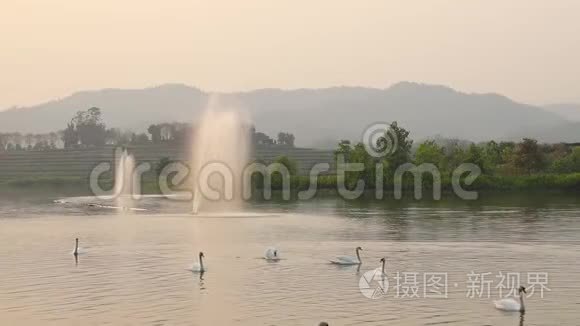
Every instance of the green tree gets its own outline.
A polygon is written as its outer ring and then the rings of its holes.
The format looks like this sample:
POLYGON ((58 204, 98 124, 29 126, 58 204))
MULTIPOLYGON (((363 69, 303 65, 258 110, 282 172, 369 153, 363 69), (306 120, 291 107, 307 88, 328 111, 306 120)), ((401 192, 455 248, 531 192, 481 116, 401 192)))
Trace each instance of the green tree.
POLYGON ((28 150, 32 150, 34 142, 34 135, 29 133, 24 136, 24 140, 26 145, 26 149, 28 150))
POLYGON ((386 153, 386 155, 381 161, 384 166, 384 174, 387 180, 393 180, 394 173, 398 167, 406 163, 411 162, 411 150, 413 142, 414 141, 409 138, 410 132, 399 126, 397 122, 395 121, 391 123, 389 131, 385 133, 385 135, 377 141, 378 148, 381 150, 385 150, 389 145, 396 144, 391 153, 386 153))
POLYGON ((79 142, 79 139, 77 131, 73 122, 67 123, 67 127, 64 131, 62 140, 64 144, 64 148, 68 149, 77 146, 79 142))
POLYGON ((338 147, 334 152, 335 158, 339 155, 343 155, 346 161, 348 162, 351 150, 351 142, 348 140, 341 140, 338 145, 338 147))
POLYGON ((280 145, 284 145, 292 147, 294 147, 295 137, 293 134, 284 132, 279 132, 277 138, 277 143, 280 145))
POLYGON ((133 134, 131 140, 131 144, 138 145, 144 145, 148 143, 149 143, 149 137, 144 133, 141 133, 137 134, 133 134))
POLYGON ((376 164, 380 160, 368 154, 363 143, 359 143, 353 146, 352 146, 350 141, 346 140, 342 140, 338 145, 337 149, 334 153, 337 161, 341 161, 342 156, 344 159, 344 163, 359 163, 363 164, 364 168, 362 171, 349 171, 344 174, 344 183, 347 188, 353 188, 359 180, 364 180, 368 186, 373 186, 377 183, 375 179, 376 173, 376 164))
POLYGON ((440 167, 441 170, 450 175, 458 166, 464 162, 466 156, 466 152, 462 144, 457 140, 452 140, 447 143, 443 149, 444 155, 445 155, 441 164, 440 167))
POLYGON ((255 145, 272 145, 276 142, 273 139, 264 133, 260 132, 255 132, 252 137, 254 146, 255 145))
POLYGON ((149 126, 147 130, 151 137, 152 142, 157 144, 161 142, 161 128, 159 125, 153 124, 149 126))
POLYGON ((483 172, 487 171, 486 170, 486 169, 483 150, 475 144, 471 144, 466 152, 465 158, 464 158, 463 162, 466 163, 471 163, 478 166, 481 170, 483 172))
POLYGON ((517 144, 513 156, 513 163, 514 167, 518 170, 523 171, 529 174, 540 171, 544 164, 544 158, 536 139, 524 138, 522 142, 517 144))
POLYGON ((101 109, 93 107, 85 111, 78 111, 72 122, 75 126, 76 131, 81 144, 85 146, 103 146, 106 142, 106 127, 102 120, 101 109))
POLYGON ((503 164, 510 163, 513 161, 513 156, 515 151, 516 145, 514 142, 500 142, 499 145, 499 150, 501 154, 501 158, 500 162, 503 164))
POLYGON ((499 144, 492 140, 488 142, 483 145, 483 153, 484 165, 488 171, 495 170, 498 165, 502 164, 502 159, 501 150, 499 144))
POLYGON ((49 138, 49 145, 51 149, 56 149, 57 147, 57 143, 59 138, 57 133, 55 132, 50 132, 48 136, 49 138))
POLYGON ((363 180, 367 186, 372 187, 376 186, 376 166, 380 161, 379 159, 372 156, 368 153, 363 143, 357 143, 353 148, 350 155, 349 163, 362 163, 364 167, 363 171, 349 172, 347 176, 346 183, 347 187, 351 188, 355 186, 358 180, 363 180))
POLYGON ((22 150, 22 146, 23 138, 22 134, 18 132, 16 132, 12 134, 12 141, 14 144, 14 150, 22 150))
POLYGON ((552 163, 551 170, 557 173, 573 173, 580 172, 580 147, 575 147, 571 153, 561 158, 556 160, 552 163))
POLYGON ((419 145, 415 154, 415 162, 419 165, 425 163, 432 163, 440 167, 441 163, 443 162, 445 157, 443 149, 433 140, 429 140, 419 145))

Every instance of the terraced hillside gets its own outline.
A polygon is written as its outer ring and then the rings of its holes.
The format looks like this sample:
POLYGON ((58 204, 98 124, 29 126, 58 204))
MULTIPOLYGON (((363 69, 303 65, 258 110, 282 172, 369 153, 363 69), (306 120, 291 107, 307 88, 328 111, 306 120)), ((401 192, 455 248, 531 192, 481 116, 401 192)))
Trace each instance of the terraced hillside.
MULTIPOLYGON (((113 163, 115 159, 115 147, 104 147, 96 149, 61 150, 47 151, 28 151, 0 152, 0 182, 18 179, 47 178, 87 178, 94 167, 100 163, 105 162, 113 163)), ((298 148, 264 147, 254 150, 252 158, 269 163, 279 156, 284 155, 297 161, 300 174, 307 174, 310 168, 317 163, 330 163, 332 167, 333 155, 332 151, 298 148)), ((148 145, 146 146, 136 146, 128 148, 129 152, 134 155, 138 163, 148 162, 154 165, 163 157, 167 157, 171 160, 178 161, 188 161, 190 156, 189 151, 179 146, 157 145, 148 145)))

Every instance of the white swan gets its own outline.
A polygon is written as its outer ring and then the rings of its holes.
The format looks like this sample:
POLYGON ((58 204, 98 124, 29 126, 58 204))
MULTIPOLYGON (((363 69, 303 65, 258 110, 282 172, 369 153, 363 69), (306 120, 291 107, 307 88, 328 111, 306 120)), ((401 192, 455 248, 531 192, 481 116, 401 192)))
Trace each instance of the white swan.
POLYGON ((386 257, 385 259, 384 257, 380 259, 380 261, 382 264, 381 271, 382 275, 385 275, 385 269, 386 261, 386 257))
POLYGON ((507 298, 495 301, 494 302, 495 307, 500 310, 508 311, 512 311, 525 312, 525 307, 524 303, 523 294, 521 293, 526 293, 526 291, 525 287, 521 286, 520 286, 518 290, 519 299, 519 303, 516 299, 512 298, 507 298))
POLYGON ((264 254, 264 259, 269 260, 280 260, 280 257, 277 249, 273 247, 271 247, 267 249, 264 254))
POLYGON ((389 286, 385 269, 386 263, 386 257, 385 259, 384 257, 380 259, 381 265, 381 269, 377 268, 375 274, 380 271, 380 280, 375 280, 377 281, 379 285, 381 290, 385 293, 388 291, 388 286, 389 286))
POLYGON ((73 255, 75 256, 86 253, 86 249, 85 251, 84 249, 79 247, 79 240, 77 237, 75 240, 75 246, 72 252, 73 255))
POLYGON ((334 259, 335 260, 330 260, 331 263, 341 265, 357 265, 362 264, 362 262, 360 256, 359 251, 364 250, 360 247, 355 248, 356 256, 357 257, 351 256, 339 256, 334 259))
POLYGON ((199 260, 198 262, 193 264, 189 269, 191 272, 198 273, 203 273, 207 271, 207 267, 205 265, 204 267, 203 260, 204 256, 203 252, 200 252, 199 255, 199 260))

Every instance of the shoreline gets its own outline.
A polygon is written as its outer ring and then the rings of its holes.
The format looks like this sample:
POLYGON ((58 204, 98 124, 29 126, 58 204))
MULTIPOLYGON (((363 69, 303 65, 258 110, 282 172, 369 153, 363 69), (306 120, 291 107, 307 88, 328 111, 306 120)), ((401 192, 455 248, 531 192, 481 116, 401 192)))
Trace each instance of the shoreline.
MULTIPOLYGON (((543 174, 524 176, 496 176, 482 175, 470 186, 461 185, 467 191, 476 191, 480 194, 509 193, 523 192, 528 193, 580 193, 580 173, 572 173, 570 174, 543 174)), ((0 192, 43 192, 50 190, 59 193, 78 193, 92 195, 88 181, 84 178, 71 177, 67 178, 59 177, 36 177, 32 178, 23 178, 0 181, 0 192)), ((316 196, 333 196, 340 197, 337 190, 338 177, 334 176, 325 176, 318 179, 316 196)), ((308 189, 310 180, 307 176, 293 176, 290 181, 292 198, 297 197, 297 193, 308 189)), ((144 178, 142 185, 143 194, 161 194, 155 179, 151 178, 144 178)), ((443 178, 441 182, 441 191, 442 199, 455 196, 450 181, 443 178)), ((404 179, 402 186, 403 197, 413 198, 414 186, 413 180, 404 179)), ((422 190, 424 199, 432 199, 433 186, 424 177, 422 190)), ((273 178, 272 187, 272 194, 274 198, 282 193, 280 179, 273 178)), ((367 184, 360 198, 373 198, 377 188, 367 184)), ((393 184, 388 184, 383 187, 383 198, 393 198, 394 188, 393 184)), ((104 189, 112 189, 114 182, 110 179, 104 179, 100 183, 104 189)), ((262 194, 263 189, 253 183, 252 188, 253 198, 262 194)), ((177 187, 173 190, 182 190, 186 189, 177 187)))

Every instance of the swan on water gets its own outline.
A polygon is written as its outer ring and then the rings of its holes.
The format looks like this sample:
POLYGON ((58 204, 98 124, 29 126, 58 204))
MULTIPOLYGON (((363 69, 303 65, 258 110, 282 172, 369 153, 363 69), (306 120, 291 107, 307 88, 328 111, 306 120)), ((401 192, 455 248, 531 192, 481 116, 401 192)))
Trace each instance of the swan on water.
POLYGON ((274 247, 271 247, 266 250, 264 255, 264 259, 269 260, 279 260, 280 258, 278 250, 274 247))
POLYGON ((355 248, 356 256, 339 256, 332 260, 329 261, 334 264, 345 265, 353 265, 362 264, 362 263, 359 252, 364 249, 360 247, 355 248))
POLYGON ((519 302, 514 298, 505 298, 500 300, 494 301, 494 304, 497 309, 505 311, 512 311, 525 312, 525 307, 524 303, 523 294, 527 293, 524 286, 520 286, 518 290, 519 302))
POLYGON ((201 252, 199 254, 199 261, 191 266, 189 270, 195 273, 203 273, 207 271, 207 268, 205 267, 203 262, 204 254, 205 253, 201 252))
POLYGON ((385 269, 386 261, 386 257, 385 259, 384 257, 380 259, 380 261, 382 264, 381 271, 382 275, 385 275, 385 269))
POLYGON ((75 246, 73 250, 72 254, 76 256, 82 254, 86 253, 86 251, 82 248, 79 247, 79 240, 77 237, 75 240, 75 246))

